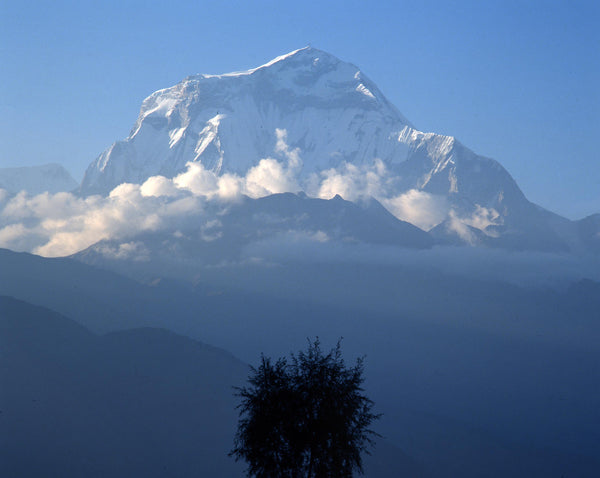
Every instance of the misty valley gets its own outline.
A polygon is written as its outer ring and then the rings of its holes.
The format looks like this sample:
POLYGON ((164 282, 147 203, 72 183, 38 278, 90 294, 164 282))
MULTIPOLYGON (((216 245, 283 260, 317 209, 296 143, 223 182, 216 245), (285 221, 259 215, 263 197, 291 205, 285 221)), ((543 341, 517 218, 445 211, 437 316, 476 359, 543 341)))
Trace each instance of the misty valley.
POLYGON ((281 56, 255 69, 221 75, 195 75, 146 97, 129 137, 110 146, 93 161, 79 184, 59 165, 0 169, 0 477, 242 477, 247 465, 230 456, 239 420, 239 391, 263 356, 276 359, 306 348, 317 337, 327 350, 340 343, 346 364, 364 356, 364 391, 380 418, 371 424, 376 437, 370 454, 363 454, 365 477, 597 477, 600 471, 600 213, 572 221, 529 201, 501 163, 473 152, 453 137, 419 131, 356 66, 309 46, 281 56))

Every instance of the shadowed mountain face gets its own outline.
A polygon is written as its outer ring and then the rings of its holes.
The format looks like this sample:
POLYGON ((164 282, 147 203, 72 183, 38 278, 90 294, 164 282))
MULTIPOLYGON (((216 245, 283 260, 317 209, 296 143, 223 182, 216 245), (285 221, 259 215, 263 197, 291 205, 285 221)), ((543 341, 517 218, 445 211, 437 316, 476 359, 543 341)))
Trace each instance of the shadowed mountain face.
POLYGON ((174 307, 166 292, 160 292, 117 274, 86 265, 70 259, 49 259, 25 253, 17 253, 0 248, 0 295, 11 296, 38 305, 44 306, 76 319, 79 323, 95 331, 102 332, 139 326, 159 326, 170 313, 178 313, 178 308, 174 307))
POLYGON ((398 220, 375 200, 359 205, 343 200, 339 195, 330 200, 310 198, 303 194, 283 193, 256 199, 244 198, 239 202, 229 205, 209 204, 201 217, 189 221, 176 231, 150 232, 142 233, 124 241, 104 240, 73 256, 83 262, 104 267, 109 263, 117 270, 127 269, 144 271, 144 277, 171 277, 179 280, 196 276, 199 272, 199 267, 212 267, 248 261, 259 260, 254 249, 259 248, 296 247, 300 248, 323 244, 391 246, 417 250, 430 248, 435 243, 429 234, 406 222, 398 220))
POLYGON ((239 476, 242 469, 225 456, 231 444, 236 421, 232 386, 243 382, 248 370, 246 366, 223 351, 159 329, 142 329, 97 336, 58 314, 8 298, 0 298, 1 393, 0 472, 3 476, 223 476, 239 476))
MULTIPOLYGON (((226 352, 161 329, 137 329, 98 336, 54 312, 6 297, 0 297, 0 470, 1 476, 96 477, 170 477, 193 476, 228 477, 242 476, 243 465, 226 456, 232 445, 237 421, 236 402, 232 388, 244 384, 250 368, 226 352)), ((418 464, 383 440, 380 450, 367 463, 368 476, 382 478, 402 475, 425 476, 418 464)))
POLYGON ((576 223, 581 237, 587 247, 587 249, 597 254, 600 253, 600 214, 595 214, 582 219, 576 223))

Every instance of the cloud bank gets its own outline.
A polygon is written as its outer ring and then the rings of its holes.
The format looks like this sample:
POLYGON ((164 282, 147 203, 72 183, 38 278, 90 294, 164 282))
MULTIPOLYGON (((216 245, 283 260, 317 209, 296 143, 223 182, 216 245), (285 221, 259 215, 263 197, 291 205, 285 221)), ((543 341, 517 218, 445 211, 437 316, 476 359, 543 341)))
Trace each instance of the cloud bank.
MULTIPOLYGON (((337 194, 352 202, 375 197, 395 216, 427 230, 451 216, 452 210, 445 197, 433 195, 423 191, 411 190, 398 194, 393 187, 395 179, 382 161, 376 160, 370 165, 358 166, 347 163, 311 176, 306 180, 300 181, 302 162, 300 150, 288 147, 286 130, 276 129, 275 157, 263 158, 243 176, 229 173, 217 174, 207 169, 200 163, 188 163, 186 171, 172 178, 159 176, 151 177, 141 184, 124 183, 115 188, 107 197, 98 196, 82 197, 69 193, 29 195, 25 192, 10 196, 6 191, 0 190, 0 247, 47 256, 64 256, 78 252, 103 239, 122 240, 124 244, 136 244, 132 240, 137 234, 149 231, 171 230, 176 231, 199 224, 207 207, 226 206, 244 196, 256 198, 276 193, 305 191, 309 196, 330 199, 337 194)), ((492 221, 493 212, 481 210, 476 212, 469 224, 478 227, 492 221)), ((139 250, 131 245, 113 253, 118 258, 139 250)), ((462 230, 459 219, 454 217, 458 233, 462 230)), ((206 239, 215 239, 213 234, 207 230, 206 239)))

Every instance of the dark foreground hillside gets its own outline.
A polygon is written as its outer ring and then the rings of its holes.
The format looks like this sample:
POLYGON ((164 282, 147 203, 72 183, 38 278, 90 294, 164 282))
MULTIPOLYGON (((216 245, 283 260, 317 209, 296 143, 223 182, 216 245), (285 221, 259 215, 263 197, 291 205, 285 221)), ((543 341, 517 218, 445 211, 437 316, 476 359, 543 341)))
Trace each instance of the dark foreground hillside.
POLYGON ((235 424, 234 405, 231 386, 244 380, 248 367, 225 352, 159 329, 140 329, 98 336, 69 320, 50 311, 4 297, 0 301, 1 394, 0 435, 0 475, 8 477, 43 476, 69 477, 96 476, 237 476, 242 469, 225 456, 232 439, 235 424))
MULTIPOLYGON (((244 384, 249 367, 224 351, 161 329, 136 329, 98 336, 72 321, 52 311, 6 297, 0 297, 0 477, 229 477, 242 476, 243 464, 235 462, 226 455, 231 446, 237 419, 232 386, 244 384)), ((384 441, 367 464, 368 477, 425 476, 413 461, 384 441)))

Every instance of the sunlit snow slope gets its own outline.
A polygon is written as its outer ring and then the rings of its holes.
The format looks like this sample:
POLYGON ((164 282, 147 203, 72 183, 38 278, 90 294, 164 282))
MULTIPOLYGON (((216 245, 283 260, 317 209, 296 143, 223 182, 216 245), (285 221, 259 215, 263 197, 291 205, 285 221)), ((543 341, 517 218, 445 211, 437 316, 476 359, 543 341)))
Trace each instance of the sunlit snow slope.
POLYGON ((173 87, 155 92, 143 102, 139 117, 128 138, 114 144, 97 158, 87 170, 81 189, 86 194, 97 192, 106 193, 122 182, 139 182, 153 175, 172 176, 184 170, 187 161, 201 161, 207 168, 216 172, 231 172, 244 173, 261 159, 273 154, 276 141, 275 128, 287 129, 289 144, 301 149, 305 174, 338 165, 344 160, 359 163, 378 157, 387 162, 401 161, 406 158, 407 147, 397 140, 398 135, 409 123, 385 98, 375 85, 354 66, 316 49, 305 48, 280 57, 261 67, 245 72, 222 75, 198 75, 189 77, 173 87))

